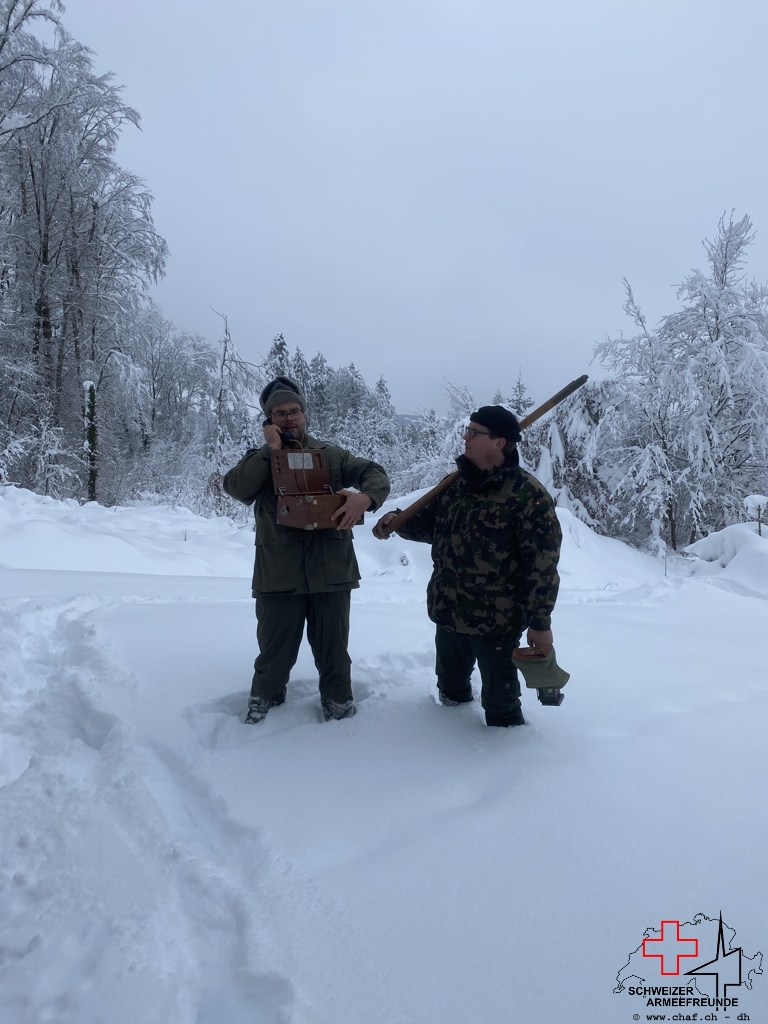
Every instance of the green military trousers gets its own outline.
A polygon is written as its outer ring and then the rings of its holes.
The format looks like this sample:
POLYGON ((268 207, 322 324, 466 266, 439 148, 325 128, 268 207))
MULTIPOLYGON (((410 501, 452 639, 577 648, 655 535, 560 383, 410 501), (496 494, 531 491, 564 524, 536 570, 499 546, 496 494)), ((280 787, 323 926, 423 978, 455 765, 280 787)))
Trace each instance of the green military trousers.
POLYGON ((474 635, 458 633, 438 625, 435 630, 437 687, 447 697, 462 703, 472 699, 470 680, 475 664, 479 667, 482 682, 481 701, 484 710, 493 716, 506 716, 520 708, 520 684, 517 671, 511 660, 512 651, 519 645, 520 636, 516 634, 494 640, 474 635))
POLYGON ((251 695, 279 703, 283 702, 290 673, 296 662, 306 623, 307 636, 319 675, 319 687, 321 700, 342 703, 352 700, 350 659, 347 651, 350 615, 350 590, 336 592, 292 595, 261 595, 256 598, 257 638, 260 652, 255 661, 251 695))

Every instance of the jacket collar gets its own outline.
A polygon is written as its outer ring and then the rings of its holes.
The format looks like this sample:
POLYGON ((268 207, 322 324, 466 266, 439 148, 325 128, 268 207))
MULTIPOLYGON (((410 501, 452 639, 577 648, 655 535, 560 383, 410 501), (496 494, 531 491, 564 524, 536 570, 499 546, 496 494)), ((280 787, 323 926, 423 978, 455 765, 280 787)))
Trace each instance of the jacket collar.
POLYGON ((506 457, 504 463, 490 471, 482 471, 471 462, 463 454, 456 459, 457 466, 461 473, 461 478, 466 489, 476 493, 502 490, 506 484, 506 490, 510 490, 512 478, 519 465, 519 455, 516 448, 511 454, 506 457))

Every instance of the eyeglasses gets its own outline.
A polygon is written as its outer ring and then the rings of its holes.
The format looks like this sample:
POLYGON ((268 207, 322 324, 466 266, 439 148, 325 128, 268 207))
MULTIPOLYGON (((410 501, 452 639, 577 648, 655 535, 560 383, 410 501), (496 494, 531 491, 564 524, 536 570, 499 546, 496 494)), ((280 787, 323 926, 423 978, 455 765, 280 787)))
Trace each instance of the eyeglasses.
POLYGON ((274 412, 271 414, 271 418, 280 422, 284 421, 290 418, 296 419, 302 414, 302 410, 298 407, 286 411, 274 412))
POLYGON ((464 432, 464 437, 467 437, 492 436, 490 431, 481 431, 474 428, 467 428, 464 432))

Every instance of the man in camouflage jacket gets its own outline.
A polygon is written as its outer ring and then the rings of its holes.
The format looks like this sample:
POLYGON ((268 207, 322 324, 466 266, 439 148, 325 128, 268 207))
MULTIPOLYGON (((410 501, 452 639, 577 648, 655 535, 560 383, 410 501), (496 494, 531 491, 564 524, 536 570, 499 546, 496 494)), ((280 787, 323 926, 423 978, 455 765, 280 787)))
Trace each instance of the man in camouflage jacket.
POLYGON ((256 660, 246 723, 253 724, 262 720, 270 708, 284 702, 290 672, 296 661, 305 627, 319 675, 320 693, 324 720, 350 717, 354 712, 348 645, 351 589, 358 588, 360 575, 352 541, 352 526, 363 512, 380 507, 390 491, 389 481, 383 468, 376 462, 356 457, 344 449, 316 440, 306 433, 306 402, 300 386, 286 377, 278 377, 265 388, 259 401, 268 418, 264 426, 265 446, 248 451, 243 459, 223 477, 223 488, 235 499, 254 506, 256 525, 256 554, 252 589, 256 602, 258 656, 256 660), (285 430, 305 447, 325 449, 333 492, 345 494, 345 504, 331 516, 339 528, 308 531, 279 524, 271 470, 272 453, 283 448, 285 430), (345 490, 355 486, 361 493, 345 490))
MULTIPOLYGON (((521 437, 517 419, 502 406, 487 406, 473 413, 465 437, 465 454, 456 460, 462 475, 443 493, 396 531, 404 539, 432 543, 433 571, 427 590, 428 617, 436 624, 436 676, 441 704, 452 706, 473 700, 470 677, 477 662, 482 680, 481 698, 488 725, 503 726, 525 724, 520 703, 520 683, 510 656, 526 627, 529 646, 552 644, 551 615, 558 594, 559 578, 557 568, 562 535, 551 496, 535 478, 520 468, 516 442, 521 437)), ((386 536, 381 530, 397 513, 388 513, 373 531, 378 537, 386 536)))

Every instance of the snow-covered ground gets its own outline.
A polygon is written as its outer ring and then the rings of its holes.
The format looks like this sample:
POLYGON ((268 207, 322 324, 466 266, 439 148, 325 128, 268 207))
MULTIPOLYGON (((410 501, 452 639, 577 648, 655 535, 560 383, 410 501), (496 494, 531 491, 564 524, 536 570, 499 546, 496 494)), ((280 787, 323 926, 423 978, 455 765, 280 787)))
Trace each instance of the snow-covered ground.
MULTIPOLYGON (((112 509, 43 499, 21 490, 1 488, 0 513, 0 1021, 126 1024, 510 1024, 619 1024, 657 1012, 615 981, 649 928, 721 912, 747 955, 768 951, 765 786, 768 763, 768 540, 742 524, 697 544, 693 555, 664 564, 595 534, 564 511, 563 587, 554 622, 559 661, 572 673, 561 708, 547 708, 525 693, 526 728, 487 730, 478 703, 448 710, 434 700, 432 630, 423 607, 430 552, 396 538, 382 544, 361 527, 355 537, 364 581, 353 597, 351 653, 359 714, 350 721, 321 724, 311 655, 303 648, 285 703, 256 728, 241 725, 255 647, 253 604, 249 595, 253 534, 249 529, 163 507, 112 509)), ((768 978, 756 974, 757 956, 745 985, 729 991, 752 1021, 768 1020, 768 978)), ((689 983, 690 978, 662 978, 653 959, 654 985, 689 983)))

